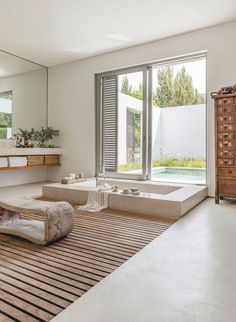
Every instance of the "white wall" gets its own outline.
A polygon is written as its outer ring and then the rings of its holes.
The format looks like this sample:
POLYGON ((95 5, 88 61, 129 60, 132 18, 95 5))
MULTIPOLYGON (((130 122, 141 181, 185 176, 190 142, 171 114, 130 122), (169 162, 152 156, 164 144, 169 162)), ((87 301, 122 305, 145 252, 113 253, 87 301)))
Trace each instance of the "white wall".
POLYGON ((19 75, 8 77, 4 77, 0 78, 0 92, 8 91, 13 90, 13 105, 12 109, 13 119, 13 134, 19 128, 39 128, 46 125, 46 114, 47 112, 46 107, 47 93, 46 89, 47 89, 46 69, 41 69, 41 70, 25 73, 19 75))
POLYGON ((76 172, 83 169, 87 176, 92 176, 95 172, 95 105, 94 82, 94 74, 100 72, 144 63, 200 51, 207 50, 207 92, 208 142, 207 146, 208 152, 208 180, 210 195, 214 194, 214 127, 213 101, 210 97, 210 92, 216 90, 225 85, 235 84, 236 66, 235 60, 236 54, 236 47, 235 38, 236 22, 197 31, 126 49, 94 57, 71 63, 53 67, 49 69, 49 123, 55 127, 62 129, 62 135, 60 140, 61 144, 65 147, 67 152, 62 161, 63 167, 59 170, 51 172, 50 179, 58 180, 60 177, 68 172, 76 172))
MULTIPOLYGON (((13 133, 19 128, 39 128, 46 125, 46 119, 47 111, 46 107, 47 93, 47 80, 46 69, 42 69, 40 70, 26 73, 10 77, 0 78, 0 92, 12 90, 13 92, 13 133)), ((0 187, 35 182, 47 180, 47 171, 44 169, 34 169, 36 170, 18 171, 0 171, 0 187)), ((6 140, 0 140, 0 148, 6 146, 6 140)))

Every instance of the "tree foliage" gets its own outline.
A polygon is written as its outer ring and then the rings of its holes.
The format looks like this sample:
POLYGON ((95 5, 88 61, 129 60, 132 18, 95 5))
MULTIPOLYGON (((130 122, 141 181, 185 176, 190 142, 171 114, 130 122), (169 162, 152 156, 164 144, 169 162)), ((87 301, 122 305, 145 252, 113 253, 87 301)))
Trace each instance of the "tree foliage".
MULTIPOLYGON (((203 104, 204 102, 204 98, 197 90, 193 85, 191 76, 189 75, 184 66, 174 77, 173 68, 169 66, 158 69, 157 75, 157 86, 153 93, 153 106, 165 107, 184 106, 188 105, 203 104)), ((127 76, 125 76, 122 81, 121 92, 127 95, 140 99, 142 99, 143 95, 143 90, 141 84, 140 84, 138 89, 133 89, 128 80, 127 76)))
POLYGON ((12 115, 13 114, 9 113, 0 112, 0 128, 11 128, 12 126, 12 115))

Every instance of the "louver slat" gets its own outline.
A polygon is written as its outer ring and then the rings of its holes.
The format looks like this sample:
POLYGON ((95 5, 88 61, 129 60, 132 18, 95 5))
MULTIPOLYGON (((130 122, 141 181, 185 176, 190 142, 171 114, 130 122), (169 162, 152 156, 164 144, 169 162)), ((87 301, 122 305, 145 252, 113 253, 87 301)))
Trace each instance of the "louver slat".
POLYGON ((108 77, 104 77, 103 90, 103 110, 104 116, 103 114, 104 120, 104 154, 105 168, 105 172, 117 172, 117 135, 118 103, 117 76, 110 76, 108 77))

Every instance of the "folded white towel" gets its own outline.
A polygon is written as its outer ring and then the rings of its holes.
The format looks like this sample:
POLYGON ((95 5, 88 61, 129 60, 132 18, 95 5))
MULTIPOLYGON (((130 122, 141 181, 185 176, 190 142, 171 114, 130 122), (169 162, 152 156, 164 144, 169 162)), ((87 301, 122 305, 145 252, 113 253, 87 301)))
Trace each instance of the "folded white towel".
POLYGON ((23 166, 27 166, 27 157, 9 157, 9 166, 12 167, 23 166))

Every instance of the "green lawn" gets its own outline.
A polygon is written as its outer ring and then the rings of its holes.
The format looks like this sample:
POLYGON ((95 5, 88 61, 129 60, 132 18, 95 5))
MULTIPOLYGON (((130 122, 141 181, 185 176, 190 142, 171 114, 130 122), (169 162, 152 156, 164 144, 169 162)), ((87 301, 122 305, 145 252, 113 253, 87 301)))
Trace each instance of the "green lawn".
MULTIPOLYGON (((177 167, 196 168, 204 168, 206 167, 205 160, 201 159, 184 159, 180 160, 176 159, 165 159, 167 160, 159 161, 153 161, 152 166, 153 168, 158 167, 177 167)), ((140 163, 132 163, 128 164, 124 164, 119 166, 118 169, 119 172, 127 172, 136 170, 140 170, 142 167, 140 163)))

